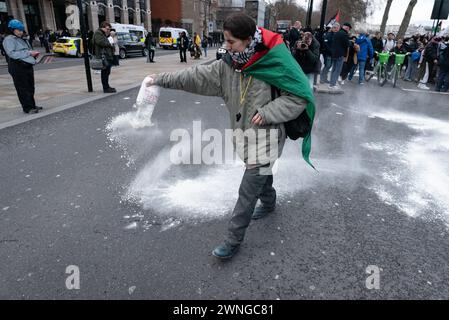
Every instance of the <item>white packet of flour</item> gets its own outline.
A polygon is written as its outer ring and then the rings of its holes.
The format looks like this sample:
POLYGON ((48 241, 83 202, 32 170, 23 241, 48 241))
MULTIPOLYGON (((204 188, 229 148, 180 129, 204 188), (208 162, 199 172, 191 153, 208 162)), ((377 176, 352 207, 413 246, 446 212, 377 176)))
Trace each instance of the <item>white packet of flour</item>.
POLYGON ((140 88, 136 101, 133 107, 137 109, 136 114, 135 121, 132 122, 132 126, 135 128, 141 128, 155 125, 151 122, 151 118, 159 97, 160 91, 160 87, 153 85, 148 87, 147 84, 152 80, 148 75, 143 81, 140 88))

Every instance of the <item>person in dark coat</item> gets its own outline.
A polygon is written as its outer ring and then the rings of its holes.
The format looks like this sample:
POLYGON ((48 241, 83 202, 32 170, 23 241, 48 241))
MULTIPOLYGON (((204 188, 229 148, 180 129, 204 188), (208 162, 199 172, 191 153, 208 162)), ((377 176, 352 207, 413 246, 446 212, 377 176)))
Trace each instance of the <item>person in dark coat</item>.
POLYGON ((116 89, 109 86, 109 77, 111 70, 113 59, 114 51, 113 53, 114 47, 108 39, 111 29, 111 24, 105 21, 100 24, 100 28, 95 31, 93 38, 93 44, 94 56, 101 59, 102 55, 104 55, 106 62, 106 67, 101 70, 101 79, 104 93, 112 93, 116 92, 116 89))
POLYGON ((308 78, 310 85, 313 91, 314 80, 314 76, 319 73, 320 69, 320 45, 319 43, 310 32, 305 32, 302 41, 297 41, 294 52, 294 57, 297 61, 308 78))
POLYGON ((290 30, 288 34, 288 39, 290 47, 290 48, 292 51, 296 49, 295 48, 296 42, 300 40, 301 38, 301 31, 302 25, 300 21, 296 21, 294 24, 294 25, 290 30))
POLYGON ((441 49, 438 62, 439 70, 439 74, 437 82, 436 89, 434 89, 438 92, 447 92, 449 89, 449 43, 448 45, 444 44, 441 49))
POLYGON ((182 32, 180 38, 178 38, 177 42, 179 47, 180 53, 180 57, 181 63, 183 62, 187 63, 187 57, 186 53, 189 47, 189 40, 185 32, 182 32))
POLYGON ((345 59, 342 70, 340 75, 342 79, 342 84, 344 84, 344 81, 347 79, 352 82, 352 78, 356 70, 356 68, 358 64, 358 52, 361 48, 356 44, 355 44, 357 37, 355 36, 350 37, 351 44, 348 50, 348 54, 345 58, 345 59))
POLYGON ((153 38, 151 33, 148 33, 148 34, 145 40, 145 47, 146 47, 148 51, 147 62, 154 63, 155 49, 155 43, 154 38, 153 38))
POLYGON ((336 25, 326 32, 323 37, 323 44, 321 47, 321 51, 323 55, 324 61, 324 67, 321 73, 320 78, 320 84, 329 83, 328 76, 330 70, 332 66, 332 43, 335 32, 338 32, 340 27, 336 25))
POLYGON ((341 29, 334 35, 331 49, 332 53, 332 70, 330 83, 329 88, 333 89, 337 88, 337 82, 343 67, 344 59, 346 57, 350 44, 349 35, 349 31, 353 28, 349 23, 345 23, 341 29))

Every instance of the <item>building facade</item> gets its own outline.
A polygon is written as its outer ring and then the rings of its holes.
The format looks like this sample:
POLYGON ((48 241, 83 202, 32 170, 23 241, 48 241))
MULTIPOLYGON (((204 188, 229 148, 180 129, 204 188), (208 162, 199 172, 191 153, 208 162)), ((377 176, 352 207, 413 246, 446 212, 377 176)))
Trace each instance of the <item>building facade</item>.
MULTIPOLYGON (((246 0, 82 0, 83 11, 88 30, 96 30, 102 21, 114 22, 128 24, 143 25, 148 30, 156 34, 162 26, 183 27, 191 33, 195 32, 209 35, 221 33, 224 20, 232 13, 246 11, 253 16, 259 25, 263 25, 265 5, 263 0, 254 1, 246 0)), ((70 33, 75 34, 79 31, 79 26, 76 8, 77 0, 0 0, 0 32, 5 30, 7 22, 13 18, 21 20, 25 24, 28 34, 34 34, 40 30, 69 30, 70 33)))
MULTIPOLYGON (((79 21, 79 15, 76 0, 0 0, 0 31, 5 31, 7 23, 10 19, 18 19, 24 23, 26 30, 29 34, 34 34, 40 30, 49 30, 53 31, 60 30, 69 30, 71 34, 76 34, 80 30, 79 21)), ((151 0, 94 0, 90 1, 84 0, 82 2, 84 17, 89 30, 96 30, 102 21, 141 25, 151 31, 152 27, 151 22, 151 0)))

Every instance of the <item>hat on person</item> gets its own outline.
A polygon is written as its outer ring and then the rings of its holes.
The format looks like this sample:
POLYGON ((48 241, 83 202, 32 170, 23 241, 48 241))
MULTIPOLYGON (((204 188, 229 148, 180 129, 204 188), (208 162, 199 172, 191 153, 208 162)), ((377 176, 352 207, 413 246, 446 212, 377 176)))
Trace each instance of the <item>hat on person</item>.
POLYGON ((8 22, 8 28, 13 30, 18 29, 20 31, 24 31, 24 24, 18 20, 14 19, 8 22))
POLYGON ((348 22, 347 22, 342 25, 345 26, 346 26, 350 28, 351 29, 352 29, 352 25, 348 22))

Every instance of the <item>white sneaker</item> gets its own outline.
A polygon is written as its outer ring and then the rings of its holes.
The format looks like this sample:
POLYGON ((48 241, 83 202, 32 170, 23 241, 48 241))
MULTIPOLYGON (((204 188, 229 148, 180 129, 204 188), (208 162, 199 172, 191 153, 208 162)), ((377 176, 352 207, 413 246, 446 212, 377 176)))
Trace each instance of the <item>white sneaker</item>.
POLYGON ((424 84, 420 83, 418 86, 419 89, 428 90, 429 90, 431 89, 424 84))
POLYGON ((345 80, 343 80, 339 83, 342 85, 346 84, 345 83, 345 80))

